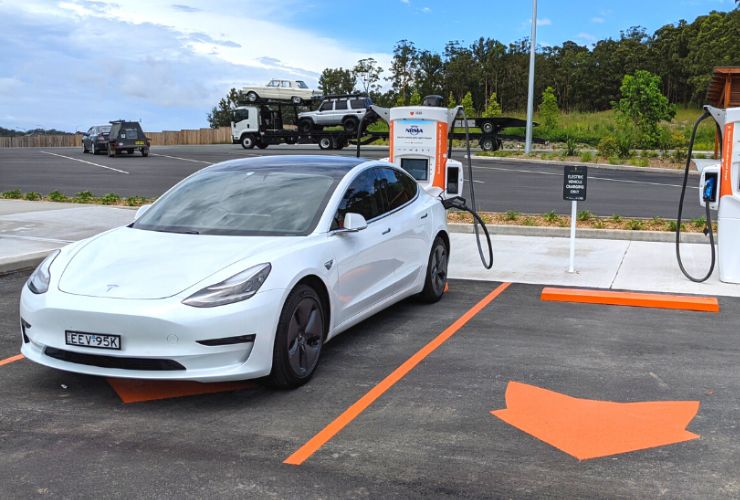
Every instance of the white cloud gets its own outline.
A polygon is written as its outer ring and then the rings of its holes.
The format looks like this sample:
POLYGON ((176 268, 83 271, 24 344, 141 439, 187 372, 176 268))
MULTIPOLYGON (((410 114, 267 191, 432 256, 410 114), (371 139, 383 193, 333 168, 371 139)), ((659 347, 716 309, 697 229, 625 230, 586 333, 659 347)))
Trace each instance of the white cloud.
POLYGON ((43 120, 45 126, 71 130, 76 127, 122 117, 145 118, 149 130, 206 126, 205 114, 230 87, 264 83, 272 78, 293 77, 315 84, 319 74, 325 67, 351 67, 359 59, 372 56, 384 67, 388 67, 390 54, 365 51, 308 30, 288 26, 291 16, 299 17, 307 6, 297 0, 282 0, 279 4, 255 0, 194 0, 187 5, 128 0, 119 4, 111 1, 69 0, 57 3, 41 0, 27 0, 15 3, 0 2, 0 26, 4 47, 0 72, 0 107, 7 116, 22 117, 1 126, 30 127, 43 120))
POLYGON ((430 13, 432 9, 429 7, 424 7, 420 9, 421 12, 427 14, 425 13, 430 13))
POLYGON ((604 17, 598 16, 596 16, 591 18, 591 22, 597 24, 601 24, 605 23, 605 21, 604 17))
POLYGON ((399 0, 401 1, 401 3, 409 5, 407 4, 410 4, 410 0, 399 0))
POLYGON ((585 41, 590 43, 594 43, 597 41, 597 37, 592 34, 584 32, 580 32, 579 34, 578 32, 577 38, 585 41))
POLYGON ((537 21, 537 26, 547 26, 552 25, 552 23, 551 19, 547 18, 538 18, 537 21))

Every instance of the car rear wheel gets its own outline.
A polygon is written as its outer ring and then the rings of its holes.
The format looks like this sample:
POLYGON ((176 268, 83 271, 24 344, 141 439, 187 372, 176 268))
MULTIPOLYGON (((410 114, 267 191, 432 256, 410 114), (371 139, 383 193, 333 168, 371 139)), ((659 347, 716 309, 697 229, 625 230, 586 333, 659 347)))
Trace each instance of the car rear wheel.
POLYGON ((346 133, 351 134, 356 133, 359 123, 358 119, 354 117, 350 117, 343 119, 342 124, 346 133))
POLYGON ((297 96, 293 96, 291 99, 292 103, 297 105, 300 104, 301 104, 302 100, 301 98, 297 96))
POLYGON ((251 91, 246 94, 246 97, 249 102, 254 102, 258 99, 258 95, 255 92, 251 91))
POLYGON ((140 151, 143 157, 147 157, 149 155, 149 151, 148 148, 141 148, 140 151))
POLYGON ((484 137, 480 139, 479 144, 482 150, 485 151, 494 151, 495 149, 495 142, 493 138, 488 137, 484 137))
POLYGON ((328 150, 333 148, 333 142, 331 138, 329 137, 323 137, 319 139, 318 145, 320 149, 324 150, 328 150))
POLYGON ((429 257, 424 287, 419 296, 424 302, 433 303, 439 301, 443 295, 447 284, 447 271, 449 255, 449 250, 444 240, 441 236, 437 236, 434 241, 429 257))
POLYGON ((116 149, 109 144, 108 147, 108 156, 111 157, 115 157, 117 152, 116 149))
POLYGON ((306 383, 314 373, 319 361, 325 335, 325 315, 321 299, 313 288, 307 285, 299 284, 288 296, 281 312, 278 324, 273 352, 273 362, 269 380, 275 386, 281 388, 296 388, 306 383))
POLYGON ((481 127, 483 132, 487 134, 491 134, 493 131, 493 123, 489 122, 484 122, 481 127))

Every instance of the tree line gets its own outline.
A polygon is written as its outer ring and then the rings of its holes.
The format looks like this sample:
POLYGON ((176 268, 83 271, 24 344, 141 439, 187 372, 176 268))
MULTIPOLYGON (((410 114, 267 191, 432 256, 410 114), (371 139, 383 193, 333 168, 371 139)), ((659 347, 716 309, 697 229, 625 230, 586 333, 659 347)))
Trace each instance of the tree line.
MULTIPOLYGON (((599 111, 611 108, 619 98, 624 75, 646 70, 660 77, 662 92, 671 104, 690 105, 702 104, 714 67, 740 65, 740 12, 736 9, 729 12, 713 11, 690 22, 682 20, 675 24, 668 24, 649 34, 646 29, 638 26, 622 31, 617 39, 600 40, 590 47, 569 40, 558 46, 539 47, 536 54, 535 95, 541 95, 547 87, 552 87, 559 108, 564 111, 599 111)), ((401 40, 395 44, 390 67, 382 69, 374 59, 362 59, 352 68, 325 68, 319 79, 319 86, 324 93, 335 94, 357 91, 367 92, 381 105, 409 104, 419 96, 437 94, 460 103, 469 91, 472 96, 474 110, 481 113, 486 109, 493 93, 503 111, 520 111, 526 107, 529 51, 530 44, 527 38, 506 45, 493 38, 481 37, 470 45, 456 40, 448 42, 441 53, 418 48, 411 40, 401 40)))

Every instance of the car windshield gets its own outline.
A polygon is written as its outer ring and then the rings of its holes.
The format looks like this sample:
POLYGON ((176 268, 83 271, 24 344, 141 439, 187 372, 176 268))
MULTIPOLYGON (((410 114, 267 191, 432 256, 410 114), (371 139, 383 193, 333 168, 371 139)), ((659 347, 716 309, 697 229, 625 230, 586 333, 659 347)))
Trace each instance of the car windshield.
POLYGON ((102 133, 109 133, 111 129, 111 126, 102 126, 100 127, 99 128, 99 132, 102 133))
POLYGON ((289 172, 283 169, 259 168, 252 170, 206 170, 187 179, 163 197, 137 220, 131 227, 147 230, 194 234, 272 236, 306 235, 313 231, 328 200, 338 180, 332 176, 319 173, 289 172))

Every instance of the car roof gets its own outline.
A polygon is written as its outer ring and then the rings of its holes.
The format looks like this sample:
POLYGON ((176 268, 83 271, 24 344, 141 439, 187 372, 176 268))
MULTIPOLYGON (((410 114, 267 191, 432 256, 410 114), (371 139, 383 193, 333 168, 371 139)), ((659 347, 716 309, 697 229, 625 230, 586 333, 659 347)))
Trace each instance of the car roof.
POLYGON ((327 175, 339 180, 355 167, 368 161, 366 158, 346 157, 322 155, 280 155, 278 156, 265 156, 232 160, 216 164, 203 169, 209 171, 247 171, 261 169, 276 171, 299 171, 327 175))

